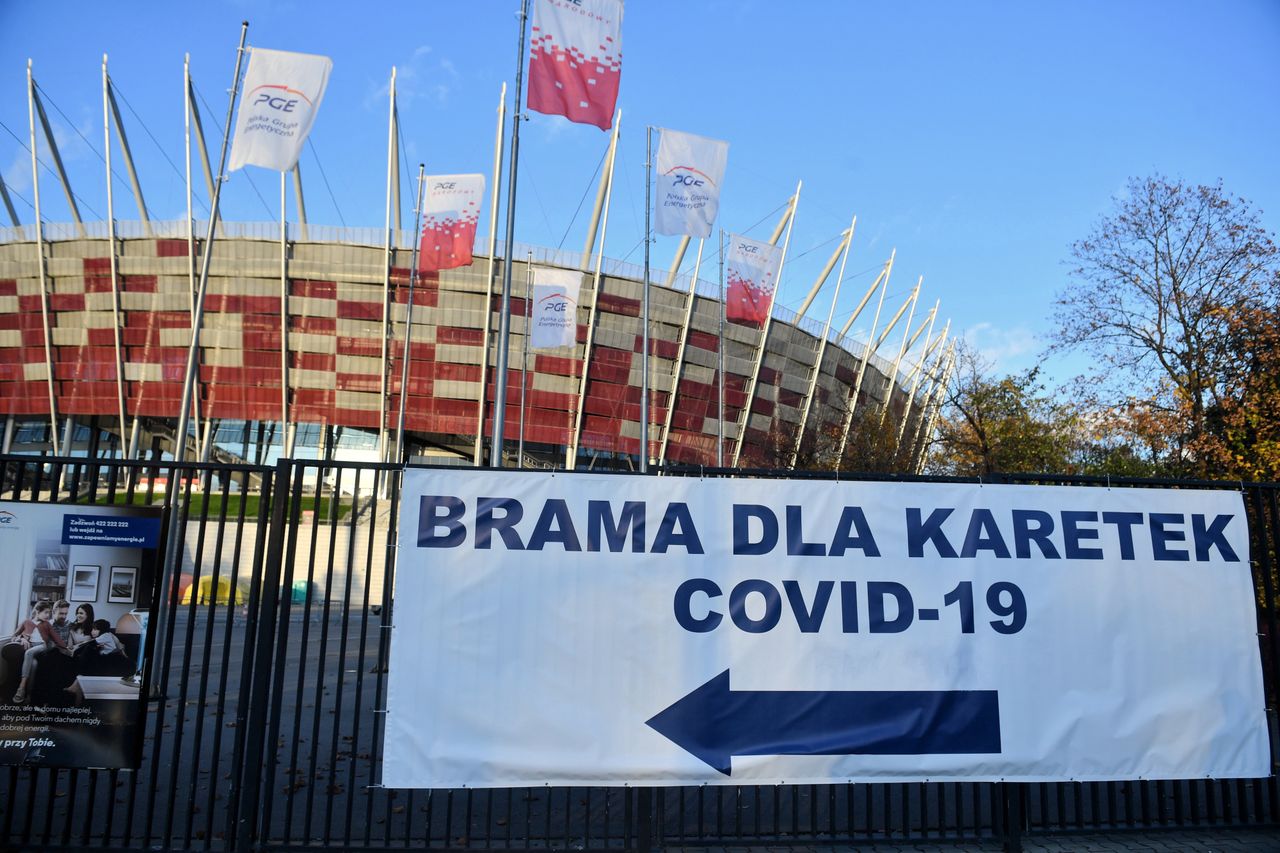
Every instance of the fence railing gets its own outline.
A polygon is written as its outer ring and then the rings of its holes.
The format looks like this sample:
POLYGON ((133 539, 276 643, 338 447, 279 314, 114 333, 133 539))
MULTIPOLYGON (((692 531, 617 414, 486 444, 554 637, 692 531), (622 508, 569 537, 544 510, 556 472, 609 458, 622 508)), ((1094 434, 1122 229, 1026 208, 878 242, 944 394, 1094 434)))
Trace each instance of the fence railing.
MULTIPOLYGON (((1259 779, 1020 784, 954 782, 767 786, 393 790, 380 786, 400 476, 394 465, 283 460, 273 467, 22 457, 0 457, 0 501, 159 506, 170 520, 170 563, 156 582, 153 619, 157 630, 141 766, 134 771, 12 767, 0 772, 0 847, 39 849, 257 850, 506 849, 645 850, 670 846, 819 845, 1003 840, 1014 849, 1023 835, 1204 827, 1273 827, 1280 823, 1280 792, 1275 775, 1259 779)), ((1231 484, 1244 490, 1248 512, 1267 705, 1275 709, 1280 667, 1276 577, 1280 490, 1275 484, 1231 484)), ((1229 487, 1220 483, 1112 480, 1110 486, 1155 485, 1180 488, 1229 487)), ((1007 481, 1102 485, 1106 480, 1067 477, 1011 478, 1007 481)), ((735 476, 773 476, 766 472, 731 472, 735 476)))

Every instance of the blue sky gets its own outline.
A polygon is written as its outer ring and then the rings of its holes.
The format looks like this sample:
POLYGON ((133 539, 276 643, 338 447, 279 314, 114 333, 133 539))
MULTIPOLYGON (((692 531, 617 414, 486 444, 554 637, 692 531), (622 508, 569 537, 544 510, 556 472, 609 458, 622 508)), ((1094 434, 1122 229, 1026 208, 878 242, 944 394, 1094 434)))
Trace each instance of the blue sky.
MULTIPOLYGON (((622 137, 606 254, 639 263, 642 257, 645 126, 667 126, 731 142, 719 226, 765 238, 798 180, 805 182, 779 299, 797 309, 852 214, 859 220, 836 322, 849 312, 893 247, 898 251, 889 300, 898 303, 923 275, 922 302, 942 301, 940 313, 1009 372, 1030 366, 1052 327, 1053 298, 1065 283, 1067 248, 1105 214, 1128 178, 1158 172, 1196 182, 1223 180, 1228 191, 1253 201, 1272 232, 1280 226, 1280 110, 1280 3, 1270 0, 1082 2, 808 2, 631 0, 623 22, 622 137)), ((0 3, 0 165, 23 222, 30 222, 31 177, 27 141, 25 61, 30 56, 86 219, 106 215, 102 138, 101 57, 106 52, 153 218, 182 218, 182 162, 182 61, 189 53, 207 127, 223 121, 241 20, 248 18, 250 45, 330 55, 335 67, 302 165, 310 222, 380 228, 384 222, 387 81, 396 65, 407 174, 423 161, 429 173, 490 172, 499 89, 515 79, 518 0, 388 2, 375 4, 210 0, 197 4, 0 3)), ((607 133, 532 113, 522 129, 517 241, 580 251, 607 133)), ((252 167, 233 174, 224 194, 223 215, 229 220, 272 221, 279 215, 277 175, 252 167)), ((41 173, 45 220, 68 221, 67 207, 50 173, 41 173)), ((117 219, 137 218, 126 183, 115 183, 117 219)), ((1050 374, 1064 380, 1085 365, 1080 357, 1051 361, 1050 374)), ((657 238, 652 263, 668 266, 676 239, 657 238)), ((809 313, 825 319, 829 288, 809 313)), ((412 191, 406 182, 404 220, 411 224, 412 191)))

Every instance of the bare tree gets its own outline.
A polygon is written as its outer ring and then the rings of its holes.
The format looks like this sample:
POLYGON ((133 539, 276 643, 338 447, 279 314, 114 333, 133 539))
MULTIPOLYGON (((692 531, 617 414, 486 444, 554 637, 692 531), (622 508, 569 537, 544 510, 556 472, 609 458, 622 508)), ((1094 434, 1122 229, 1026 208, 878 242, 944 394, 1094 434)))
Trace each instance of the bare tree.
POLYGON ((1158 175, 1130 181, 1125 195, 1116 200, 1113 212, 1097 224, 1090 235, 1071 246, 1073 267, 1070 285, 1058 296, 1056 346, 1082 347, 1099 359, 1099 366, 1113 377, 1125 381, 1155 413, 1177 420, 1181 432, 1171 444, 1171 457, 1198 468, 1192 449, 1206 430, 1206 413, 1220 403, 1220 396, 1236 366, 1221 346, 1234 314, 1258 303, 1274 280, 1278 252, 1257 213, 1245 200, 1225 195, 1221 182, 1207 186, 1194 186, 1158 175))

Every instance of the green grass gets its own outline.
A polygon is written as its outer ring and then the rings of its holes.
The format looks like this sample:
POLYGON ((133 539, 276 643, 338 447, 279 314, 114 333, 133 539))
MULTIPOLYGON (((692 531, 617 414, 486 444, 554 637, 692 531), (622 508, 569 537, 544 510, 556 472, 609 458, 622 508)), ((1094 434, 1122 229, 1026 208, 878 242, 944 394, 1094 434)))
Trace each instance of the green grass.
MULTIPOLYGON (((190 499, 188 510, 193 517, 205 512, 212 518, 219 517, 225 508, 227 519, 239 518, 242 508, 245 519, 254 519, 258 517, 261 507, 261 495, 254 493, 247 494, 231 493, 224 496, 220 491, 209 494, 193 493, 190 499)), ((299 513, 314 512, 315 518, 325 521, 331 517, 333 499, 324 495, 318 499, 313 495, 303 495, 300 500, 299 513)), ((142 491, 135 492, 132 502, 128 500, 122 490, 111 501, 104 495, 94 502, 100 505, 110 504, 121 505, 145 505, 146 494, 142 491)), ((337 518, 341 519, 351 512, 351 502, 349 498, 338 498, 337 518)), ((163 500, 163 493, 155 493, 153 502, 159 505, 163 500)))

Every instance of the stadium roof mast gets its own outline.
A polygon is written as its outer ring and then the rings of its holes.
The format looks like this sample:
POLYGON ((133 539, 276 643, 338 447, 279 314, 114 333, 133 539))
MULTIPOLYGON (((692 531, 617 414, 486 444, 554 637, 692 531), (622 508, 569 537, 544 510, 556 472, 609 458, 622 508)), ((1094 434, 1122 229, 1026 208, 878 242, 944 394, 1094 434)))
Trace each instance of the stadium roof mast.
POLYGON ((869 335, 859 367, 854 386, 849 395, 845 408, 840 440, 835 457, 836 470, 838 471, 842 462, 855 410, 868 363, 872 353, 877 347, 874 341, 896 254, 895 248, 880 274, 872 285, 854 313, 841 331, 841 338, 845 336, 858 315, 866 304, 867 300, 879 283, 881 290, 869 335))
POLYGON ((2 175, 0 173, 0 201, 3 201, 5 207, 13 227, 18 228, 22 226, 18 217, 2 175))
MULTIPOLYGON (((45 139, 68 204, 79 237, 84 238, 86 234, 77 204, 57 145, 46 113, 31 71, 31 62, 29 58, 28 65, 29 115, 31 111, 30 106, 34 105, 35 114, 39 116, 45 139)), ((33 161, 33 170, 36 156, 34 126, 34 119, 30 119, 31 123, 31 142, 33 161)))
MULTIPOLYGON (((795 470, 801 445, 804 437, 819 376, 829 338, 837 300, 838 300, 857 219, 855 215, 838 251, 843 255, 828 315, 810 375, 796 432, 796 436, 789 459, 788 468, 795 470)), ((798 316, 802 317, 830 272, 833 264, 829 262, 802 307, 798 316)), ((837 257, 833 253, 832 262, 837 257)))
MULTIPOLYGON (((912 382, 911 392, 907 395, 906 405, 900 422, 894 448, 900 448, 913 405, 915 397, 919 390, 921 382, 926 371, 926 363, 937 347, 945 341, 949 333, 950 319, 944 326, 940 336, 930 341, 932 334, 932 321, 930 331, 926 338, 925 346, 908 380, 912 382)), ((934 312, 936 313, 940 299, 935 304, 934 312)))
MULTIPOLYGON (((769 308, 760 337, 760 342, 745 396, 745 402, 730 467, 737 468, 745 439, 746 431, 749 425, 760 372, 768 342, 768 337, 773 314, 772 300, 769 308)), ((774 285, 774 301, 779 291, 793 225, 802 186, 801 180, 797 185, 796 193, 791 197, 781 257, 779 261, 777 278, 774 285)), ((781 221, 768 242, 775 245, 782 231, 781 221)))
MULTIPOLYGON (((151 225, 134 162, 112 86, 107 70, 107 58, 104 53, 103 62, 104 92, 104 125, 109 123, 106 114, 108 108, 115 127, 138 211, 143 227, 145 236, 149 237, 153 236, 151 225)), ((104 126, 104 134, 107 138, 106 146, 109 150, 109 134, 104 126)))
MULTIPOLYGON (((607 232, 617 146, 622 113, 620 109, 615 114, 610 144, 606 154, 607 164, 601 178, 600 189, 597 194, 597 209, 603 208, 600 226, 601 239, 597 248, 592 291, 592 302, 588 314, 587 327, 583 350, 583 359, 572 428, 566 448, 565 470, 575 470, 586 398, 587 384, 599 305, 599 299, 604 281, 602 277, 604 237, 607 232)), ((596 214, 593 212, 593 223, 589 239, 594 245, 596 214)))
POLYGON ((383 297, 383 318, 381 340, 381 348, 378 459, 383 462, 387 461, 388 347, 390 324, 393 233, 398 233, 400 225, 399 217, 398 148, 396 142, 397 119, 396 104, 396 67, 392 66, 389 91, 389 113, 387 155, 387 172, 383 297))
MULTIPOLYGON (((837 263, 842 257, 847 257, 847 251, 853 236, 853 225, 851 228, 843 231, 840 236, 840 240, 825 266, 817 277, 814 284, 797 313, 796 322, 798 323, 804 316, 837 263)), ((840 283, 840 279, 838 276, 837 285, 838 291, 840 283)), ((856 215, 853 222, 856 226, 856 215)))
MULTIPOLYGON (((35 127, 35 111, 38 103, 32 69, 32 60, 28 58, 27 73, 28 90, 29 134, 33 183, 34 218, 41 300, 42 327, 51 430, 50 441, 55 456, 61 453, 57 433, 57 413, 52 360, 52 347, 47 274, 40 203, 38 162, 35 127)), ((41 107, 40 112, 43 121, 47 139, 56 163, 61 167, 61 161, 56 146, 41 107)), ((73 215, 79 225, 79 217, 63 173, 64 185, 72 204, 73 215)))
MULTIPOLYGON (((667 398, 666 413, 660 437, 658 460, 660 466, 665 464, 670 432, 688 345, 689 334, 696 298, 696 292, 705 242, 705 238, 700 238, 694 268, 685 299, 685 310, 680 332, 678 350, 671 374, 671 387, 667 398)), ((686 235, 682 238, 681 245, 668 276, 666 287, 672 288, 684 250, 690 238, 686 235)))
MULTIPOLYGON (((185 185, 189 313, 193 329, 195 324, 197 280, 191 161, 191 132, 194 127, 209 196, 213 197, 213 180, 190 71, 190 57, 187 53, 184 57, 184 169, 185 185)), ((209 434, 212 419, 205 419, 204 434, 201 438, 199 379, 200 357, 198 353, 194 382, 191 411, 197 438, 197 448, 201 461, 207 461, 209 434)), ((128 443, 128 458, 135 458, 139 438, 141 417, 135 415, 128 443)))
POLYGON ((880 409, 879 427, 883 427, 887 413, 890 407, 892 394, 895 388, 899 369, 903 358, 906 352, 916 339, 912 336, 908 342, 920 291, 922 286, 923 276, 919 276, 917 284, 908 300, 910 308, 903 332, 903 339, 897 356, 891 369, 888 382, 880 409))

